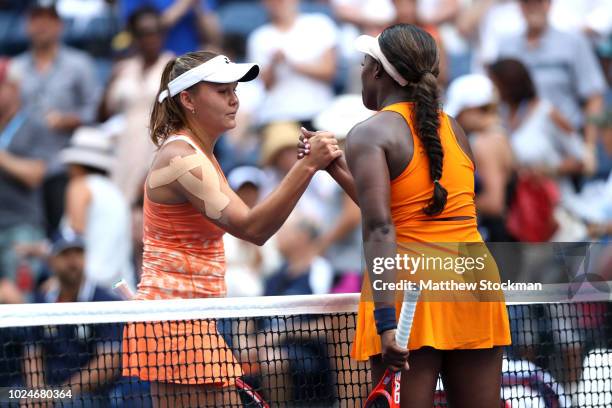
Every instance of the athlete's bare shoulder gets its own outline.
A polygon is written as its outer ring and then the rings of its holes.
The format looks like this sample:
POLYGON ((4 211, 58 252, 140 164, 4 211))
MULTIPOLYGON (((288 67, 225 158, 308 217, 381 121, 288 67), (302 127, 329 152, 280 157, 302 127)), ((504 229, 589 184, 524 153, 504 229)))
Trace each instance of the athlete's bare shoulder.
POLYGON ((177 157, 183 157, 191 155, 196 154, 196 151, 190 144, 183 140, 178 139, 173 141, 166 143, 160 147, 155 157, 152 166, 152 170, 165 167, 169 164, 171 160, 177 157))
POLYGON ((371 144, 375 144, 385 149, 395 142, 399 135, 405 134, 407 126, 402 116, 396 112, 388 111, 382 111, 359 123, 352 128, 347 137, 348 143, 361 143, 366 142, 371 144))
POLYGON ((475 162, 473 153, 470 145, 469 140, 461 126, 457 122, 454 118, 447 114, 447 116, 451 125, 451 129, 461 149, 466 153, 473 163, 475 162))

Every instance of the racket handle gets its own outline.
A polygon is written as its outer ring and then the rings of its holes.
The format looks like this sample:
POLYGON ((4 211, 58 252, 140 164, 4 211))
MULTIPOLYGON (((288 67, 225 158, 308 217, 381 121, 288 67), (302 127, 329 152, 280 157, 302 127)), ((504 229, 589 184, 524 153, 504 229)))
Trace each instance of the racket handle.
POLYGON ((396 342, 400 347, 407 348, 412 325, 418 298, 420 294, 420 290, 405 290, 404 292, 403 301, 396 332, 396 342))
POLYGON ((122 279, 113 285, 113 289, 121 298, 125 300, 129 300, 133 298, 134 294, 124 279, 122 279))

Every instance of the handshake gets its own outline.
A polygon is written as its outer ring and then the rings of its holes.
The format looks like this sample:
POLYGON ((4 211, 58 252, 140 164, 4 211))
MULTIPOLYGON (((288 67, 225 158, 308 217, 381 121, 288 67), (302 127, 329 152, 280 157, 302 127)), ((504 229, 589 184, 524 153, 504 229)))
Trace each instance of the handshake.
POLYGON ((327 169, 331 164, 336 162, 343 156, 342 151, 338 145, 338 141, 331 132, 323 131, 312 132, 302 127, 298 145, 298 159, 302 159, 306 161, 317 170, 327 169))

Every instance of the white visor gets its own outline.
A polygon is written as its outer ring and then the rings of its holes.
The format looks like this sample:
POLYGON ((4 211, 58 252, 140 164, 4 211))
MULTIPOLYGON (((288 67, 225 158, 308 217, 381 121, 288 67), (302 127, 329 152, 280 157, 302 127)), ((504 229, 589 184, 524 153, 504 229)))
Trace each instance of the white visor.
POLYGON ((168 89, 161 92, 158 98, 158 102, 162 102, 167 96, 173 97, 183 91, 200 82, 226 83, 251 81, 257 77, 259 73, 259 66, 256 64, 243 63, 239 64, 231 62, 225 55, 219 55, 204 63, 182 74, 173 80, 168 85, 168 89))
POLYGON ((387 74, 402 86, 406 86, 408 83, 388 60, 383 53, 378 42, 378 37, 374 37, 366 35, 361 35, 355 40, 354 45, 356 50, 369 55, 380 63, 387 74))

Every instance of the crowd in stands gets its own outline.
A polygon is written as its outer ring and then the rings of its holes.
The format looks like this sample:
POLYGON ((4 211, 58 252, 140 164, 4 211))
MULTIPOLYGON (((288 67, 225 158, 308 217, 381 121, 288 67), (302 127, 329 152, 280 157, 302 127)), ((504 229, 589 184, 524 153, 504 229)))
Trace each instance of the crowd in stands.
MULTIPOLYGON (((610 137, 610 60, 612 56, 612 18, 609 0, 578 2, 567 0, 348 0, 311 1, 285 0, 240 1, 223 0, 4 0, 0 2, 0 19, 15 28, 0 34, 0 225, 0 301, 31 301, 50 274, 44 258, 55 237, 75 232, 85 239, 85 274, 107 290, 120 278, 134 288, 138 281, 144 176, 156 151, 148 136, 148 118, 165 64, 178 54, 199 49, 212 49, 236 60, 257 62, 262 68, 259 80, 239 85, 240 109, 237 127, 220 140, 215 152, 231 183, 250 206, 269 193, 297 159, 295 147, 300 125, 310 129, 331 129, 342 140, 352 125, 372 114, 363 108, 358 97, 361 58, 353 49, 353 40, 361 33, 376 34, 392 23, 417 24, 434 36, 442 52, 439 79, 445 111, 456 118, 469 136, 476 162, 476 200, 482 237, 491 242, 605 240, 612 230, 612 151, 610 137)), ((359 211, 326 173, 317 174, 285 229, 261 249, 227 236, 229 293, 236 295, 278 294, 299 292, 316 293, 358 291, 360 283, 359 211), (299 256, 292 256, 291 241, 280 236, 304 238, 299 256), (311 273, 315 285, 297 284, 311 273)))
MULTIPOLYGON (((238 61, 256 62, 262 67, 259 79, 239 85, 240 109, 236 127, 219 141, 215 151, 231 186, 250 207, 271 191, 297 159, 296 145, 300 128, 333 130, 341 141, 352 125, 372 114, 361 105, 359 76, 362 57, 353 50, 353 41, 360 33, 377 34, 392 23, 417 24, 433 36, 442 50, 439 83, 446 112, 456 118, 470 138, 476 164, 476 200, 482 237, 493 242, 606 241, 612 233, 612 0, 533 0, 0 0, 0 303, 110 300, 112 284, 123 278, 132 289, 138 282, 142 235, 143 181, 156 149, 148 136, 148 121, 165 64, 175 56, 199 49, 211 49, 238 61)), ((325 172, 318 173, 287 223, 274 238, 260 248, 226 235, 228 296, 241 296, 359 292, 361 282, 360 214, 358 209, 325 172)))

